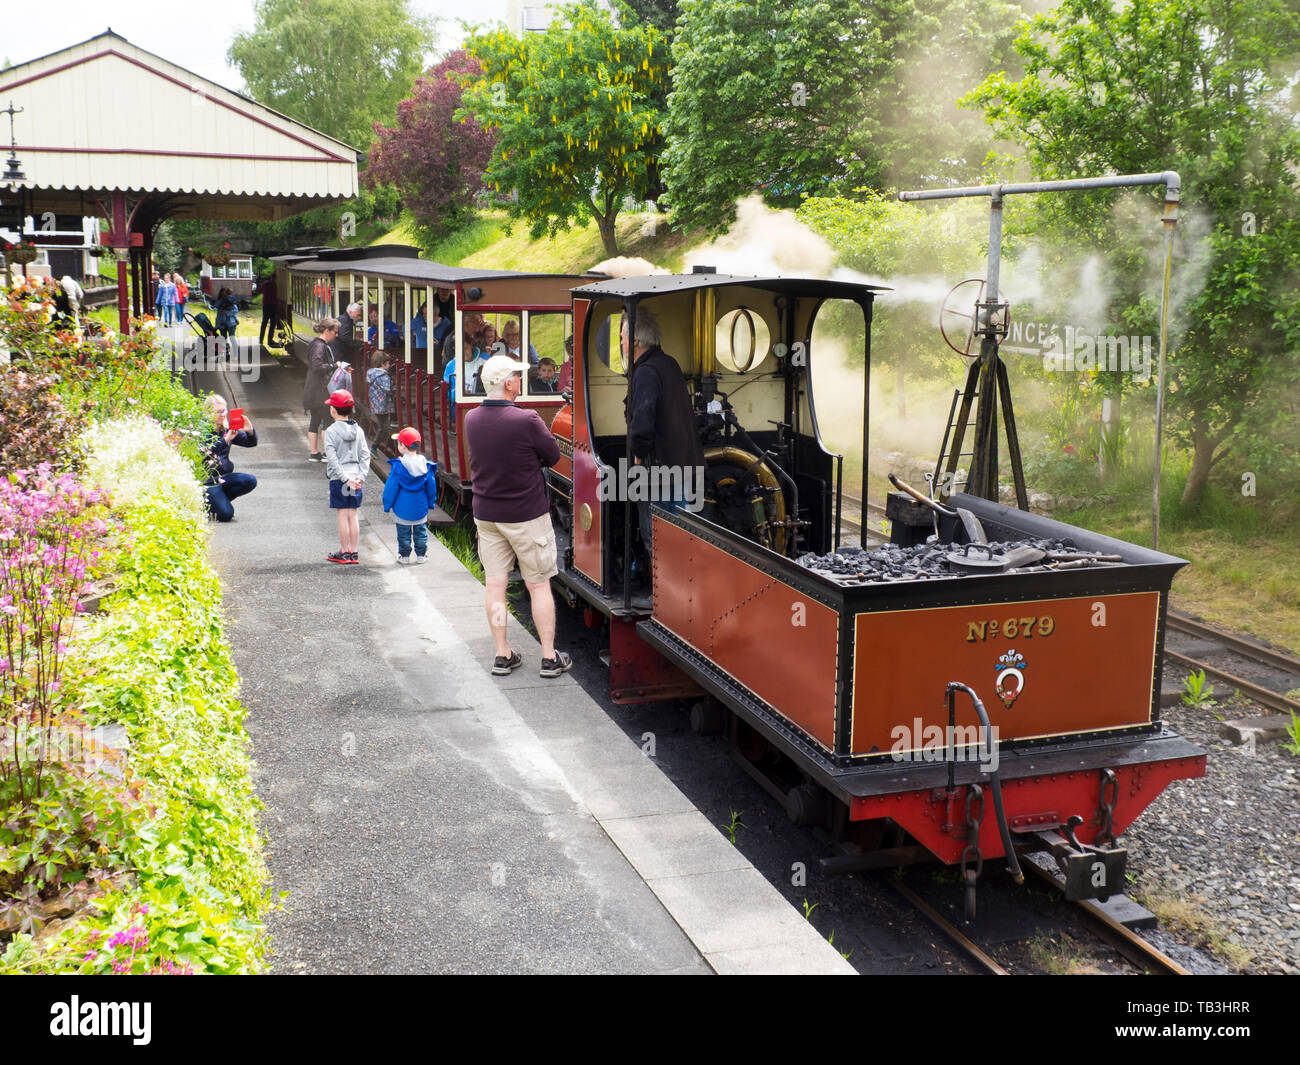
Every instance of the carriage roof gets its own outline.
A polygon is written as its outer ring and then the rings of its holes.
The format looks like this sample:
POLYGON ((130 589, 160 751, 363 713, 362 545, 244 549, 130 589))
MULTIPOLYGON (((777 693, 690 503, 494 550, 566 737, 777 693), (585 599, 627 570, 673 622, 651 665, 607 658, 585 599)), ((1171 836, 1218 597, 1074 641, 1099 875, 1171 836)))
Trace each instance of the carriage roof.
POLYGON ((507 278, 517 279, 570 277, 577 283, 591 276, 582 274, 560 275, 541 272, 526 272, 470 267, 458 267, 412 257, 400 256, 347 259, 335 259, 318 256, 288 264, 290 271, 309 273, 351 273, 404 281, 415 281, 450 287, 460 283, 507 278))

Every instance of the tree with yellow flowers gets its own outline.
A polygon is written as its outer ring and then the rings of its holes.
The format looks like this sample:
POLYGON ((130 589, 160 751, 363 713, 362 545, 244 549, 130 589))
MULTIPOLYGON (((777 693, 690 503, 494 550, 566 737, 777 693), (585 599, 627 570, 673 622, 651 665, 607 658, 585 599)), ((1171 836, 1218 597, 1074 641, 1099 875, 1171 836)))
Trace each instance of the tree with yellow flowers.
POLYGON ((607 254, 619 255, 614 224, 625 200, 644 200, 654 187, 659 155, 663 145, 656 91, 668 81, 670 55, 665 37, 650 24, 621 29, 593 0, 586 0, 561 11, 547 31, 518 39, 503 31, 477 33, 464 46, 481 63, 482 75, 466 78, 460 117, 474 117, 483 127, 497 130, 497 143, 485 175, 486 184, 502 196, 510 218, 528 222, 531 237, 552 236, 587 217, 596 221, 607 254))

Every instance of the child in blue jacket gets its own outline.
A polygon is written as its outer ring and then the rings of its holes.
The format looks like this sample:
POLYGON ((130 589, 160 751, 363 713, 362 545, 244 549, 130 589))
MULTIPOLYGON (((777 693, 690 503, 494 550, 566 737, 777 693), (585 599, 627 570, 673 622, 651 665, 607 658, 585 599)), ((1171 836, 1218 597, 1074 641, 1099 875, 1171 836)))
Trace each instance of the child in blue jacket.
POLYGON ((389 460, 390 470, 383 494, 383 507, 385 512, 393 511, 396 519, 399 564, 425 563, 428 543, 427 519, 429 511, 436 506, 438 490, 436 478, 437 465, 428 461, 420 451, 421 435, 416 429, 408 426, 392 437, 397 441, 399 455, 389 460), (413 538, 415 556, 412 561, 411 553, 413 538))

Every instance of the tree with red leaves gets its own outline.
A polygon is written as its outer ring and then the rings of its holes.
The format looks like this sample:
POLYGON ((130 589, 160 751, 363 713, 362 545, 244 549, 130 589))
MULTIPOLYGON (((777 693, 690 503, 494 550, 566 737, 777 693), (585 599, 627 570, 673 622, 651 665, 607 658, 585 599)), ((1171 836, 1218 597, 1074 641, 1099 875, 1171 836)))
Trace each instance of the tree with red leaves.
POLYGON ((398 105, 397 126, 388 129, 375 122, 376 141, 371 150, 369 167, 362 178, 368 187, 385 184, 394 186, 418 225, 434 236, 445 234, 466 219, 493 151, 494 135, 472 119, 463 123, 455 120, 454 114, 461 102, 462 87, 456 76, 478 77, 482 72, 478 62, 462 49, 452 53, 416 81, 413 94, 398 105))

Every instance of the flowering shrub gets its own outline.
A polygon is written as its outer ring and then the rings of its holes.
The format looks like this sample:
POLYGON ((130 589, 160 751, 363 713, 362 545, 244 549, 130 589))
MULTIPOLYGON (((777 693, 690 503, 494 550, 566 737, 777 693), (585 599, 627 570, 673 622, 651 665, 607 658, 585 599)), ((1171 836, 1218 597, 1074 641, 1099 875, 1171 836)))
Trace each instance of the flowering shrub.
POLYGON ((58 382, 52 375, 26 372, 12 367, 0 367, 0 475, 21 469, 32 469, 45 462, 57 468, 75 469, 81 459, 76 440, 84 425, 87 405, 82 403, 79 410, 70 409, 57 390, 58 382))
POLYGON ((140 328, 128 335, 107 328, 98 336, 88 336, 82 328, 58 328, 55 317, 55 298, 62 289, 54 279, 32 278, 20 280, 0 298, 0 348, 7 348, 13 365, 55 376, 63 390, 79 404, 83 398, 92 398, 104 417, 139 401, 138 397, 160 360, 156 333, 140 328))
POLYGON ((86 579, 89 564, 99 555, 94 542, 107 532, 105 495, 80 486, 68 473, 55 478, 47 465, 34 472, 20 471, 0 481, 0 741, 0 781, 16 781, 16 799, 20 806, 33 802, 41 792, 41 778, 58 698, 61 666, 78 594, 86 579))
POLYGON ((81 972, 102 972, 107 965, 115 974, 178 975, 194 975, 193 965, 179 965, 171 958, 161 953, 158 944, 152 945, 146 923, 151 908, 147 904, 139 903, 131 906, 128 925, 105 939, 101 932, 92 933, 88 944, 89 948, 82 958, 81 972))
POLYGON ((159 423, 144 415, 132 415, 92 425, 80 439, 86 454, 86 472, 90 478, 110 491, 116 505, 129 507, 147 498, 157 499, 202 526, 206 519, 204 496, 195 475, 193 464, 188 462, 171 447, 159 423))

